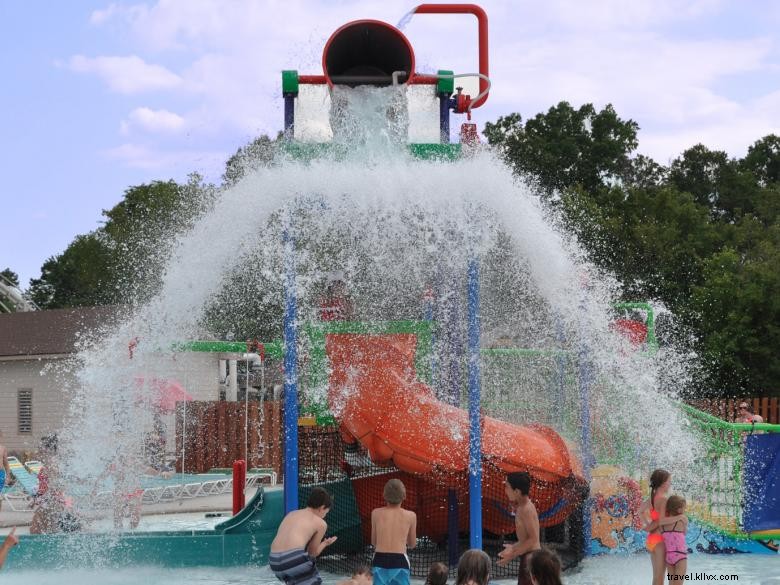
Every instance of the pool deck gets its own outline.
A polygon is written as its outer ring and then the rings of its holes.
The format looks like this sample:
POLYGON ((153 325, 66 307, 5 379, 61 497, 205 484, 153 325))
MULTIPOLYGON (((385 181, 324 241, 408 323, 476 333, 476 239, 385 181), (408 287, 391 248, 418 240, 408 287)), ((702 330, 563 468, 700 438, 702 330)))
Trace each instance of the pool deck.
MULTIPOLYGON (((138 530, 144 530, 145 517, 195 513, 204 514, 208 512, 228 512, 228 518, 232 513, 232 493, 223 494, 193 498, 184 498, 177 500, 153 504, 145 504, 142 508, 142 519, 138 530)), ((16 512, 4 507, 0 514, 0 536, 8 533, 12 527, 17 527, 16 534, 28 534, 33 515, 33 511, 24 511, 16 512)), ((246 496, 247 502, 254 496, 256 489, 249 489, 246 496)), ((111 516, 111 511, 105 511, 102 516, 111 516)))

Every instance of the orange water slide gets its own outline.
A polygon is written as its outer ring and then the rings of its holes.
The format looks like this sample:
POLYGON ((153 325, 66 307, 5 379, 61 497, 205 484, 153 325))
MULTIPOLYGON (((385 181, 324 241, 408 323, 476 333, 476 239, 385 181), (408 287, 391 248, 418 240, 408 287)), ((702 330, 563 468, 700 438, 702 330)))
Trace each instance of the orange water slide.
MULTIPOLYGON (((393 464, 403 471, 424 478, 467 478, 469 429, 468 412, 437 399, 431 388, 417 380, 414 364, 417 339, 413 334, 368 335, 362 334, 328 334, 326 338, 326 349, 332 368, 329 389, 329 405, 341 423, 344 434, 357 440, 366 448, 373 462, 380 464, 393 464)), ((483 416, 482 429, 483 479, 483 527, 496 534, 506 534, 513 530, 511 514, 507 510, 502 487, 507 472, 528 471, 532 477, 531 497, 538 508, 541 526, 551 526, 562 522, 582 500, 587 491, 587 484, 578 461, 562 438, 551 428, 540 425, 519 426, 483 416)), ((467 490, 467 481, 457 481, 459 491, 467 490)))

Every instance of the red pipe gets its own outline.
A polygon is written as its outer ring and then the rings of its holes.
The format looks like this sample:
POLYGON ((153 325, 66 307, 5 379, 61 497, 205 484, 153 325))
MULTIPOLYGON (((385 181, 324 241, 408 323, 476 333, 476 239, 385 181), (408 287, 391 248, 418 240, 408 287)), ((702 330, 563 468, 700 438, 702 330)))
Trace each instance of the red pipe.
POLYGON ((245 507, 245 489, 247 466, 246 461, 242 460, 235 460, 233 466, 233 515, 237 514, 245 507))
MULTIPOLYGON (((477 17, 478 23, 479 61, 479 72, 489 78, 488 39, 488 22, 487 15, 483 9, 479 6, 474 4, 421 4, 412 11, 416 14, 472 14, 477 17)), ((488 96, 486 95, 471 104, 472 109, 479 107, 485 102, 488 96)), ((480 78, 479 88, 481 93, 487 90, 487 80, 480 78)))
MULTIPOLYGON (((299 75, 298 80, 300 84, 322 85, 327 83, 326 77, 323 75, 299 75)), ((434 85, 438 83, 438 77, 434 75, 421 74, 417 74, 407 83, 412 84, 417 84, 434 85)))
POLYGON ((298 80, 299 84, 313 84, 315 85, 326 84, 326 79, 324 75, 299 75, 298 80))

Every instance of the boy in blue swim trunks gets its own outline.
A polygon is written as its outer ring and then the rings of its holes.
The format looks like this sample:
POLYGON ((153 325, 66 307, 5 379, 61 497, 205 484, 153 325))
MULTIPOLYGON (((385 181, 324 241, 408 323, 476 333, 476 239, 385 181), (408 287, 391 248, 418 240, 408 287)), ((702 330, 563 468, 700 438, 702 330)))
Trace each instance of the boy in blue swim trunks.
POLYGON ((372 528, 371 539, 375 552, 372 563, 374 585, 410 585, 410 564, 406 555, 407 549, 416 547, 416 514, 401 507, 406 495, 405 485, 399 479, 391 479, 385 484, 384 491, 386 506, 372 510, 372 528))
POLYGON ((327 528, 324 518, 332 507, 333 501, 329 493, 321 487, 314 487, 311 492, 307 501, 307 507, 287 514, 280 525, 276 536, 272 543, 269 558, 270 568, 281 581, 288 585, 321 585, 322 581, 319 575, 314 559, 328 546, 336 541, 336 537, 324 538, 327 528))

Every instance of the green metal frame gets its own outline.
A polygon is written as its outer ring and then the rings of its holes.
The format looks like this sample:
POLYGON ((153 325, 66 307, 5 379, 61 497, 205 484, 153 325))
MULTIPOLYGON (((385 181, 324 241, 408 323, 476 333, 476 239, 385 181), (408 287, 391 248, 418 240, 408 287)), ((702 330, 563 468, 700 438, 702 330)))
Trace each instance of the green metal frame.
POLYGON ((304 394, 307 398, 305 404, 301 406, 301 414, 316 416, 317 425, 326 426, 336 424, 335 419, 330 411, 324 398, 328 382, 329 369, 325 345, 325 339, 327 334, 364 334, 368 335, 415 334, 417 342, 417 349, 415 353, 415 366, 418 378, 427 383, 431 383, 431 370, 430 361, 434 322, 406 320, 377 322, 339 321, 322 322, 307 325, 304 330, 308 344, 308 363, 304 373, 305 385, 304 394), (320 400, 314 395, 320 393, 320 400))
MULTIPOLYGON (((247 342, 216 341, 206 340, 193 340, 195 341, 181 342, 173 345, 173 350, 179 352, 200 352, 223 353, 248 353, 247 342)), ((283 357, 283 341, 274 341, 262 343, 267 357, 279 359, 283 357)))
POLYGON ((646 302, 622 302, 613 304, 614 309, 636 309, 645 311, 647 315, 645 322, 647 329, 647 337, 646 342, 649 352, 653 353, 658 350, 658 342, 655 333, 655 322, 653 306, 646 302))
MULTIPOLYGON (((346 145, 332 143, 314 143, 294 141, 282 141, 280 145, 281 151, 290 157, 296 160, 307 162, 317 159, 325 158, 340 161, 345 159, 350 150, 346 145)), ((448 144, 428 143, 406 144, 406 146, 410 154, 419 160, 454 161, 461 157, 461 145, 457 143, 448 144)))

